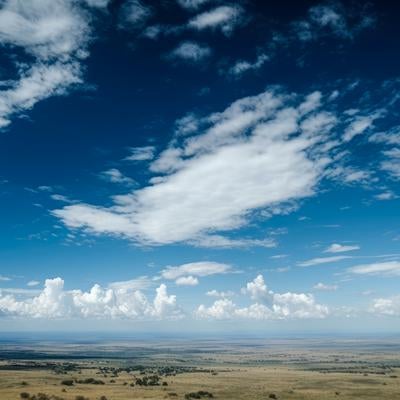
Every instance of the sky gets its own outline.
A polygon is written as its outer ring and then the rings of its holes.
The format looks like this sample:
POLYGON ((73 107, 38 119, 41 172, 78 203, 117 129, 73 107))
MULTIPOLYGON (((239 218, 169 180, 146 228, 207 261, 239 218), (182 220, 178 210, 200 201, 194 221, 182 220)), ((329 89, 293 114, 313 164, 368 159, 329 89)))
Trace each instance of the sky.
POLYGON ((269 333, 323 332, 396 332, 400 327, 400 119, 400 73, 398 6, 391 1, 288 1, 162 0, 0 0, 0 331, 72 331, 269 333))

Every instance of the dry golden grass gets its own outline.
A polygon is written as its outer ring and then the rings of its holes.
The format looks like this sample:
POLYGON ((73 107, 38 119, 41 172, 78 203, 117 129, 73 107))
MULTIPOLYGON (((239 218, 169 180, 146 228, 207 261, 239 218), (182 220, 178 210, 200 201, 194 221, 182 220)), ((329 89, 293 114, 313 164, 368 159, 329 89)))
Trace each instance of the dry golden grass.
POLYGON ((396 370, 390 374, 334 373, 324 373, 312 371, 306 371, 294 366, 238 367, 227 368, 211 366, 218 374, 206 372, 184 373, 169 377, 163 377, 162 381, 168 382, 168 386, 143 387, 129 385, 139 373, 119 373, 118 377, 97 375, 98 369, 83 369, 81 374, 74 372, 58 375, 49 370, 0 370, 0 400, 11 400, 20 399, 20 392, 27 392, 32 395, 40 392, 61 397, 66 400, 75 400, 76 395, 82 395, 92 400, 100 399, 101 396, 106 396, 108 400, 184 398, 185 393, 203 390, 213 393, 215 399, 228 400, 239 399, 254 400, 268 399, 270 394, 276 394, 278 399, 302 400, 357 399, 391 400, 400 399, 400 379, 390 377, 400 372, 396 370), (71 387, 62 385, 61 381, 65 379, 84 379, 90 377, 103 380, 105 385, 77 384, 71 387), (111 379, 115 379, 115 383, 110 383, 111 379), (170 394, 175 392, 177 396, 170 394))

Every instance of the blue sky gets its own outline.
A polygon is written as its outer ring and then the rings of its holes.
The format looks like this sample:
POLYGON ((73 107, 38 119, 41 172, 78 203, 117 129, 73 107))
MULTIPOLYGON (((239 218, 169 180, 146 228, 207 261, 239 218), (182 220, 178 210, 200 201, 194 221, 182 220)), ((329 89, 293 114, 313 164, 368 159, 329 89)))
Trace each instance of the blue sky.
POLYGON ((130 0, 4 0, 0 2, 0 124, 1 250, 0 285, 0 329, 5 330, 120 330, 256 332, 394 331, 399 328, 400 307, 399 190, 400 169, 399 72, 397 7, 391 2, 302 1, 271 5, 261 1, 173 0, 158 2, 130 0))

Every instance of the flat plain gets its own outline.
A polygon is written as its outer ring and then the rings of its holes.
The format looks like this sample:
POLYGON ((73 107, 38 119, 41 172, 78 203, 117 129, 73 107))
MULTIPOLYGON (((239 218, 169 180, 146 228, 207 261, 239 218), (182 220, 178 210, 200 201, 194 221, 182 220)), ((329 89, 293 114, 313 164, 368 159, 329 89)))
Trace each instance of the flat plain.
POLYGON ((132 340, 80 342, 41 342, 0 342, 0 400, 26 399, 39 400, 53 399, 80 400, 165 399, 278 399, 298 400, 351 399, 400 399, 400 339, 372 340, 350 339, 334 340, 326 338, 284 340, 262 339, 202 340, 132 340))

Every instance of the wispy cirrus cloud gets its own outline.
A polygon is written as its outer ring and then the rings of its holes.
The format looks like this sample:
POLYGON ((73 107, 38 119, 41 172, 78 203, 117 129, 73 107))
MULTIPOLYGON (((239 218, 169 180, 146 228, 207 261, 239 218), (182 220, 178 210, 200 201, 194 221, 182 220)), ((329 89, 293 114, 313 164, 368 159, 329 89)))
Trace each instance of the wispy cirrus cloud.
POLYGON ((154 146, 144 146, 142 147, 136 147, 130 148, 130 155, 124 158, 124 161, 146 161, 151 160, 154 158, 155 148, 154 146))
POLYGON ((131 178, 126 176, 119 170, 115 168, 111 168, 111 169, 104 171, 99 175, 101 179, 114 183, 130 186, 134 185, 135 181, 131 178))
POLYGON ((344 256, 338 256, 324 257, 314 258, 306 261, 300 262, 297 265, 301 267, 309 267, 318 265, 338 262, 346 259, 353 258, 350 256, 346 256, 342 255, 344 256))
POLYGON ((323 251, 326 253, 340 253, 352 251, 361 249, 360 248, 360 247, 356 245, 343 245, 336 243, 332 243, 328 248, 323 251))
POLYGON ((321 282, 320 282, 313 286, 314 291, 315 290, 322 291, 336 291, 338 288, 338 286, 336 285, 325 284, 321 282))
POLYGON ((374 275, 391 276, 395 276, 400 275, 400 262, 396 260, 391 261, 387 261, 378 263, 364 264, 351 267, 347 269, 347 272, 358 275, 374 275))
POLYGON ((161 271, 161 277, 168 280, 175 280, 176 285, 185 285, 194 286, 199 283, 198 278, 200 277, 204 277, 232 272, 232 269, 230 265, 214 262, 206 262, 202 261, 198 262, 189 263, 177 266, 169 266, 161 271))

